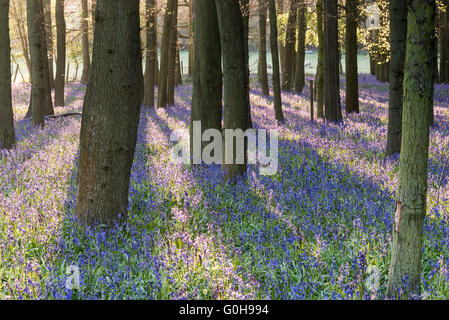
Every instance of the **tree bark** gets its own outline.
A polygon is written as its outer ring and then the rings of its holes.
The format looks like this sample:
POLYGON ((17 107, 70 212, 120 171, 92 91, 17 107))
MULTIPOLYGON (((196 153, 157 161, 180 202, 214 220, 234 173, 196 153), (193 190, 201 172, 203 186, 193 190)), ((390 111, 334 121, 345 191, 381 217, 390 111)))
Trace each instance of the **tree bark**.
POLYGON ((44 0, 43 3, 44 7, 45 25, 46 41, 48 61, 49 79, 51 88, 54 88, 55 84, 54 79, 54 59, 53 40, 52 23, 51 4, 51 0, 44 0))
MULTIPOLYGON (((247 61, 245 53, 245 47, 244 24, 238 1, 232 0, 216 0, 217 12, 219 22, 223 60, 224 88, 224 129, 240 129, 245 131, 250 127, 249 116, 248 86, 247 61)), ((243 177, 247 170, 247 160, 245 155, 245 164, 238 164, 236 157, 236 150, 227 150, 225 144, 224 152, 233 152, 233 164, 224 164, 223 169, 227 171, 226 178, 230 183, 235 183, 239 177, 243 177)), ((247 146, 245 142, 244 153, 246 155, 247 146)))
POLYGON ((276 120, 280 122, 284 122, 284 117, 282 108, 281 91, 280 66, 278 46, 278 40, 277 17, 275 0, 269 0, 270 31, 270 42, 272 57, 272 66, 273 70, 272 79, 273 86, 274 104, 275 116, 276 120))
POLYGON ((401 152, 402 127, 403 97, 404 66, 405 62, 407 39, 407 0, 392 0, 390 3, 390 43, 391 53, 390 58, 391 64, 389 78, 390 76, 389 99, 389 116, 387 140, 386 153, 386 157, 390 157, 401 152))
POLYGON ((441 19, 440 20, 440 83, 445 84, 449 84, 449 0, 443 0, 443 4, 446 12, 441 12, 440 15, 441 19))
POLYGON ((259 79, 262 91, 262 94, 268 96, 269 94, 268 76, 267 71, 267 50, 266 46, 267 42, 267 22, 266 24, 267 16, 267 0, 260 0, 259 3, 259 68, 259 79))
POLYGON ((139 11, 139 0, 120 1, 98 0, 92 62, 92 71, 87 88, 82 119, 80 142, 79 179, 76 213, 81 222, 88 224, 98 223, 111 226, 120 214, 123 220, 127 217, 128 196, 131 166, 133 162, 138 128, 140 108, 140 81, 136 76, 142 67, 141 54, 139 11))
POLYGON ((56 0, 55 17, 56 21, 57 33, 57 52, 56 67, 55 90, 55 106, 65 106, 65 95, 64 91, 65 87, 65 75, 66 53, 66 25, 64 13, 64 0, 56 0))
POLYGON ((338 5, 337 0, 324 0, 324 45, 325 49, 324 60, 324 71, 325 99, 324 103, 325 107, 325 120, 332 122, 338 122, 342 121, 341 104, 340 100, 339 71, 339 55, 338 32, 338 5))
POLYGON ((357 8, 358 4, 358 0, 347 0, 346 3, 346 51, 345 59, 346 71, 346 113, 359 113, 359 98, 358 75, 358 70, 357 51, 358 47, 357 34, 358 12, 357 8))
POLYGON ((145 79, 144 83, 145 87, 144 96, 144 105, 150 107, 154 107, 155 93, 155 84, 157 57, 157 41, 156 18, 156 0, 146 0, 146 8, 147 28, 146 37, 147 41, 146 54, 146 62, 145 79))
POLYGON ((429 138, 429 117, 434 95, 434 69, 436 61, 434 53, 436 37, 435 32, 435 16, 436 8, 434 0, 408 0, 408 23, 407 42, 404 81, 404 100, 402 149, 400 158, 399 183, 393 233, 393 241, 388 286, 388 295, 403 298, 409 297, 413 294, 420 294, 420 280, 422 268, 423 227, 426 212, 429 138), (404 289, 404 294, 398 294, 398 289, 404 289))
POLYGON ((83 59, 83 70, 81 78, 81 82, 87 83, 89 79, 90 71, 90 66, 89 43, 89 25, 88 20, 89 22, 88 0, 81 0, 82 7, 81 26, 82 47, 83 59))
POLYGON ((178 0, 176 0, 176 3, 174 7, 173 14, 171 20, 171 25, 169 45, 168 67, 167 82, 167 105, 175 105, 175 87, 176 69, 177 43, 177 36, 178 4, 178 0))
POLYGON ((286 28, 286 38, 285 47, 284 60, 282 74, 282 90, 287 91, 291 91, 293 88, 293 78, 294 80, 293 66, 295 50, 296 41, 295 28, 296 20, 297 16, 298 0, 292 0, 290 4, 290 8, 289 13, 288 20, 286 28))
POLYGON ((194 39, 194 19, 195 15, 194 12, 195 4, 195 0, 189 0, 189 54, 188 76, 190 79, 193 75, 194 65, 194 50, 195 46, 194 39))
POLYGON ((0 0, 0 34, 3 34, 0 38, 0 149, 11 149, 15 143, 15 137, 14 122, 12 104, 11 81, 11 52, 10 41, 9 18, 9 8, 10 0, 0 0))
MULTIPOLYGON (((191 148, 191 155, 194 155, 193 121, 201 121, 201 136, 207 129, 216 129, 222 131, 222 73, 220 33, 219 29, 217 11, 215 1, 205 0, 195 0, 194 12, 195 14, 194 28, 195 32, 194 43, 195 60, 193 64, 194 69, 193 74, 193 82, 192 105, 190 128, 191 148)), ((196 162, 200 159, 194 159, 196 162)))
POLYGON ((159 77, 158 98, 157 104, 158 108, 165 108, 167 105, 167 84, 168 68, 169 60, 170 38, 172 23, 172 18, 175 8, 177 4, 177 0, 168 0, 164 20, 163 27, 163 31, 161 41, 161 56, 159 77))
POLYGON ((305 85, 305 49, 306 26, 307 28, 306 21, 306 17, 305 12, 307 8, 304 0, 299 0, 299 8, 297 17, 298 25, 298 50, 296 56, 296 63, 295 86, 295 92, 301 93, 305 85))
POLYGON ((323 6, 323 0, 317 0, 316 10, 317 12, 317 25, 318 47, 318 60, 316 78, 316 89, 317 111, 317 116, 320 118, 324 118, 324 43, 323 6))

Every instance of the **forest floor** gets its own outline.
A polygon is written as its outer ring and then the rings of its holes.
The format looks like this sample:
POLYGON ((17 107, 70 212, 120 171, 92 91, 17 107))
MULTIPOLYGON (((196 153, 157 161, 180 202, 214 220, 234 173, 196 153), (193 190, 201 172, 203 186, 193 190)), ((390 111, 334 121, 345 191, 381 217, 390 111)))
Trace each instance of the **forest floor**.
MULTIPOLYGON (((80 116, 48 120, 43 129, 32 128, 29 121, 23 119, 27 109, 30 89, 27 85, 14 85, 13 96, 18 144, 14 150, 0 152, 0 299, 255 299, 376 299, 384 297, 390 257, 390 243, 398 173, 398 159, 384 161, 388 112, 388 86, 375 81, 371 75, 361 75, 360 80, 361 114, 345 116, 344 124, 337 125, 309 120, 309 88, 301 94, 282 93, 286 124, 279 126, 274 119, 272 98, 262 96, 258 86, 251 89, 252 116, 255 127, 279 130, 279 172, 273 176, 260 176, 256 167, 249 167, 247 181, 234 186, 222 185, 222 172, 218 166, 190 168, 170 162, 170 135, 173 130, 188 127, 192 88, 188 84, 176 90, 176 105, 163 110, 142 109, 136 153, 131 178, 128 222, 107 231, 103 227, 87 228, 80 226, 74 218, 80 116), (67 272, 73 265, 80 272, 80 290, 70 290, 67 272), (380 289, 368 291, 367 281, 375 275, 379 271, 380 289)), ((424 230, 422 290, 422 299, 449 298, 449 86, 436 86, 436 126, 432 129, 429 164, 429 205, 424 230)), ((56 108, 56 113, 81 111, 85 87, 77 82, 67 86, 67 108, 56 108)))

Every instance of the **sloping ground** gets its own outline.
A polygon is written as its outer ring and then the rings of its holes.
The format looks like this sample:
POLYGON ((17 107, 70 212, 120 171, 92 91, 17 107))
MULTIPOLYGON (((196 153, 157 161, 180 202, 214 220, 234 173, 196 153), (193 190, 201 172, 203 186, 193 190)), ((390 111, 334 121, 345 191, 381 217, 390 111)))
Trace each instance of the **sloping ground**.
MULTIPOLYGON (((0 154, 0 298, 99 299, 251 299, 255 298, 282 299, 374 299, 384 296, 388 266, 394 204, 393 197, 397 182, 398 160, 382 161, 386 134, 388 94, 386 86, 373 80, 371 76, 361 76, 361 114, 348 116, 342 126, 309 121, 308 87, 303 95, 283 94, 284 107, 287 123, 281 127, 275 123, 272 99, 262 96, 258 87, 251 90, 253 121, 258 128, 278 129, 280 138, 279 173, 273 176, 260 176, 257 167, 250 167, 247 182, 232 187, 222 184, 222 174, 219 166, 190 168, 170 162, 170 134, 175 129, 188 127, 191 86, 177 88, 176 105, 165 110, 142 110, 138 141, 130 188, 130 216, 127 224, 106 232, 101 228, 82 228, 72 217, 76 192, 77 154, 80 123, 79 117, 50 120, 44 129, 33 129, 23 117, 26 111, 29 91, 22 86, 14 87, 14 104, 19 141, 16 150, 0 154), (66 289, 68 266, 76 266, 80 272, 80 291, 66 289), (376 292, 367 291, 365 284, 373 265, 380 271, 380 289, 376 292)), ((436 127, 432 130, 429 166, 429 212, 426 219, 422 298, 448 298, 449 230, 447 222, 449 211, 448 159, 449 141, 449 86, 436 86, 436 127)), ((85 87, 74 84, 67 88, 69 111, 80 111, 85 87)))

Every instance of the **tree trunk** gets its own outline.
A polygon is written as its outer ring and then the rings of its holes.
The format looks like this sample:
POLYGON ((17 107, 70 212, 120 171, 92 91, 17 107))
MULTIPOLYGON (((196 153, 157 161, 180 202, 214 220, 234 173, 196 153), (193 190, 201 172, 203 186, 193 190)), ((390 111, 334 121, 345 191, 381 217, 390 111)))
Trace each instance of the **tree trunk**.
POLYGON ((90 69, 89 41, 89 22, 88 24, 89 17, 88 4, 88 0, 81 0, 82 7, 81 26, 82 47, 83 59, 83 70, 81 78, 81 82, 87 83, 89 79, 90 69))
MULTIPOLYGON (((245 53, 245 47, 244 24, 238 1, 232 0, 216 0, 217 12, 220 27, 221 43, 223 55, 224 93, 224 129, 239 129, 246 131, 250 126, 248 120, 250 117, 249 113, 247 61, 245 53)), ((246 156, 247 146, 245 142, 243 146, 234 146, 233 150, 228 149, 225 144, 224 151, 224 155, 233 153, 233 164, 226 164, 222 167, 227 172, 226 179, 232 183, 236 182, 238 178, 244 176, 247 170, 247 160, 245 155, 245 160, 243 164, 237 162, 236 153, 236 148, 243 148, 246 156)))
POLYGON ((163 32, 161 40, 161 56, 159 77, 158 98, 157 104, 158 108, 165 108, 167 105, 167 84, 168 68, 169 60, 170 38, 172 23, 172 18, 175 8, 177 4, 177 0, 167 0, 167 6, 163 26, 163 32))
POLYGON ((339 80, 339 56, 338 33, 338 5, 337 0, 324 0, 324 45, 325 49, 324 60, 324 73, 325 99, 324 103, 325 107, 325 120, 332 122, 338 122, 342 121, 339 80))
POLYGON ((449 0, 443 0, 443 4, 446 12, 441 12, 440 17, 441 17, 440 22, 440 83, 445 84, 449 84, 449 0))
POLYGON ((345 62, 346 68, 346 113, 359 113, 359 99, 358 76, 358 72, 357 49, 358 47, 357 34, 358 12, 357 8, 358 0, 346 0, 346 40, 345 44, 346 48, 345 62))
POLYGON ((306 34, 306 15, 305 15, 307 8, 304 0, 300 0, 298 13, 297 17, 298 21, 298 49, 296 57, 296 63, 295 86, 295 92, 301 93, 305 85, 305 44, 306 38, 305 40, 306 34))
MULTIPOLYGON (((207 129, 217 129, 222 131, 222 75, 221 52, 220 34, 218 22, 217 11, 215 1, 205 0, 195 0, 194 12, 195 14, 194 28, 195 32, 194 43, 195 60, 193 64, 194 69, 193 74, 193 82, 192 105, 190 128, 191 155, 195 156, 194 149, 194 143, 199 143, 194 141, 193 132, 193 121, 201 121, 201 136, 207 129)), ((198 163, 200 159, 194 158, 194 162, 198 163)))
POLYGON ((284 122, 284 117, 282 109, 281 91, 280 78, 280 67, 278 45, 278 39, 277 18, 275 0, 269 0, 270 31, 270 42, 272 57, 272 72, 273 70, 272 79, 273 86, 274 104, 275 116, 276 120, 280 122, 284 122))
POLYGON ((65 86, 65 75, 66 53, 66 24, 64 14, 64 0, 56 0, 55 16, 57 29, 57 52, 56 67, 55 90, 55 106, 65 106, 65 96, 64 92, 65 86))
POLYGON ((406 51, 407 31, 407 0, 392 0, 390 3, 390 44, 391 52, 390 59, 391 63, 390 70, 389 103, 389 115, 388 130, 386 152, 386 157, 390 157, 401 152, 402 126, 403 98, 403 91, 404 69, 406 51))
POLYGON ((248 111, 247 113, 249 126, 252 127, 252 123, 250 105, 250 97, 249 93, 250 79, 249 55, 249 32, 250 10, 250 0, 240 0, 240 5, 243 22, 244 31, 245 57, 246 61, 247 79, 248 88, 247 93, 247 99, 248 111))
POLYGON ((147 28, 146 37, 147 41, 146 52, 146 62, 145 79, 144 83, 145 87, 144 92, 144 105, 150 107, 154 107, 155 91, 155 84, 157 57, 157 41, 156 18, 156 0, 146 0, 146 10, 147 28))
POLYGON ((139 0, 120 1, 98 0, 96 13, 97 17, 94 40, 92 64, 92 71, 88 85, 85 100, 82 120, 80 141, 79 180, 76 213, 81 222, 88 224, 98 223, 110 226, 120 216, 126 220, 131 166, 133 162, 138 128, 140 108, 140 82, 136 75, 142 67, 141 54, 139 12, 139 0))
POLYGON ((27 19, 29 39, 31 64, 32 68, 31 76, 32 80, 31 86, 32 88, 31 92, 29 113, 31 116, 32 124, 36 126, 43 126, 46 107, 46 92, 45 79, 44 56, 43 52, 45 40, 44 33, 42 32, 44 27, 44 16, 42 0, 27 0, 27 19))
POLYGON ((259 3, 259 68, 259 79, 262 91, 262 94, 268 96, 269 94, 269 90, 267 68, 267 50, 266 46, 267 42, 267 26, 266 22, 267 18, 267 0, 260 0, 259 3))
POLYGON ((53 89, 55 85, 54 80, 54 55, 53 44, 52 23, 51 4, 51 0, 43 0, 44 9, 45 23, 46 41, 47 49, 48 63, 49 75, 50 87, 53 89))
POLYGON ((175 105, 175 87, 176 67, 177 41, 177 31, 178 9, 178 0, 176 2, 171 20, 170 40, 168 62, 167 87, 167 105, 175 105))
POLYGON ((323 12, 323 0, 317 0, 317 4, 316 8, 317 14, 317 24, 318 46, 318 58, 316 78, 316 90, 317 110, 317 114, 318 118, 324 118, 324 49, 323 12))
POLYGON ((284 61, 282 73, 282 90, 287 91, 291 91, 293 87, 293 78, 294 74, 292 74, 293 69, 293 65, 295 50, 296 41, 295 30, 296 18, 297 16, 298 0, 292 0, 290 6, 289 14, 286 29, 286 37, 285 46, 284 61))
POLYGON ((194 64, 194 46, 195 48, 194 39, 194 16, 195 0, 189 0, 189 48, 188 75, 189 79, 193 76, 194 64))
POLYGON ((14 122, 12 104, 11 81, 11 58, 9 20, 9 0, 0 0, 0 34, 3 34, 0 38, 0 149, 11 149, 15 143, 15 139, 14 122))
POLYGON ((398 295, 397 289, 402 289, 406 291, 400 297, 408 297, 412 294, 420 294, 420 280, 422 268, 423 227, 426 212, 429 138, 429 111, 433 103, 434 94, 435 36, 435 16, 436 8, 434 0, 408 0, 408 23, 407 42, 404 81, 404 101, 402 147, 400 159, 399 180, 399 186, 397 194, 397 202, 394 222, 393 241, 388 286, 388 294, 393 297, 398 295))

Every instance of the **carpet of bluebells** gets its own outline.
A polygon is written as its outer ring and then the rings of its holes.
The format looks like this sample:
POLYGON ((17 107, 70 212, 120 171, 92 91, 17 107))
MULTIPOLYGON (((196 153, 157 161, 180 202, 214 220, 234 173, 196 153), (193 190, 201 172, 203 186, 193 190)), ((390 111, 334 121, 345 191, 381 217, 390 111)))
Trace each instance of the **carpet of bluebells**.
MULTIPOLYGON (((398 177, 398 158, 384 161, 387 128, 388 87, 363 74, 360 78, 361 114, 345 116, 345 123, 337 125, 309 121, 309 87, 301 94, 283 93, 286 124, 280 125, 274 120, 273 99, 262 95, 255 83, 251 90, 252 116, 255 127, 279 130, 279 170, 275 176, 260 176, 257 167, 249 167, 247 179, 234 186, 223 184, 223 173, 218 166, 190 167, 170 162, 170 135, 173 130, 188 127, 192 87, 188 84, 177 89, 175 105, 164 110, 142 109, 137 146, 130 184, 129 218, 126 223, 107 230, 102 227, 83 227, 74 219, 80 122, 79 116, 48 120, 44 128, 34 128, 24 117, 27 109, 30 87, 23 84, 13 86, 13 100, 18 144, 14 150, 0 152, 0 299, 383 299, 385 295, 390 253, 395 193, 398 177), (80 290, 68 289, 68 266, 78 266, 80 273, 80 290), (380 271, 380 287, 376 290, 366 285, 373 265, 380 271)), ((449 297, 449 86, 436 86, 436 124, 431 133, 428 210, 424 228, 422 291, 421 299, 444 299, 449 297)), ((81 110, 86 87, 72 82, 66 88, 67 108, 56 108, 56 114, 81 110)), ((341 98, 344 105, 344 78, 341 98)))

